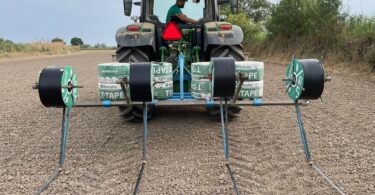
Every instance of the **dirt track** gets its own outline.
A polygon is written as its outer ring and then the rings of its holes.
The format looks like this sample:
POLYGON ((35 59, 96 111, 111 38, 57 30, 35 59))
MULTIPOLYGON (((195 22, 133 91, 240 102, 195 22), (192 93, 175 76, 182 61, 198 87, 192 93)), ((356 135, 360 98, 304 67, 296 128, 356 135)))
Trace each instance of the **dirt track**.
MULTIPOLYGON (((79 101, 98 100, 97 89, 96 64, 111 61, 110 51, 90 51, 66 56, 50 57, 8 61, 0 61, 1 88, 0 135, 0 194, 32 194, 49 176, 57 165, 60 140, 61 110, 44 108, 41 104, 37 92, 30 88, 37 78, 38 71, 49 65, 65 65, 70 64, 76 68, 80 85, 86 86, 80 92, 79 101)), ((375 194, 375 83, 358 78, 332 74, 334 80, 326 86, 322 101, 315 101, 309 106, 301 109, 313 158, 332 179, 348 194, 375 194)), ((308 165, 304 158, 293 107, 250 107, 244 109, 242 118, 229 123, 229 134, 231 163, 242 194, 336 194, 308 165)), ((233 194, 232 185, 224 165, 219 123, 208 120, 203 109, 184 109, 160 110, 156 118, 149 123, 149 150, 145 173, 140 188, 140 194, 233 194)), ((62 175, 50 186, 44 194, 131 194, 138 174, 142 149, 142 125, 125 123, 117 115, 119 111, 115 108, 75 108, 71 115, 71 124, 65 168, 62 175)), ((281 80, 286 67, 267 63, 265 73, 264 100, 286 100, 281 80)))

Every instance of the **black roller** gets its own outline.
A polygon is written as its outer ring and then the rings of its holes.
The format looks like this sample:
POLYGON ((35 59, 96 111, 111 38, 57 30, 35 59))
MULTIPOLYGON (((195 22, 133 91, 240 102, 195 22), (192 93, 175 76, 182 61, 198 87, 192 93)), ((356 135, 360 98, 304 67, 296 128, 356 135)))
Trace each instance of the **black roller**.
POLYGON ((151 63, 143 62, 139 62, 141 63, 131 63, 130 66, 130 73, 129 78, 130 76, 129 83, 131 100, 137 102, 149 102, 153 101, 153 97, 151 79, 151 63))
POLYGON ((212 58, 213 68, 213 77, 212 75, 213 83, 213 97, 220 97, 231 98, 234 96, 236 87, 236 79, 235 62, 233 58, 229 57, 219 57, 217 58, 212 58))
POLYGON ((60 108, 65 107, 64 101, 63 101, 61 93, 61 83, 62 77, 64 70, 64 68, 58 67, 48 67, 43 69, 40 75, 39 80, 38 88, 40 100, 45 107, 56 107, 60 108))
POLYGON ((303 68, 304 74, 304 86, 303 86, 305 90, 302 93, 299 99, 304 99, 308 100, 319 99, 323 93, 325 80, 325 75, 323 66, 318 59, 304 59, 303 60, 299 60, 301 63, 303 68))

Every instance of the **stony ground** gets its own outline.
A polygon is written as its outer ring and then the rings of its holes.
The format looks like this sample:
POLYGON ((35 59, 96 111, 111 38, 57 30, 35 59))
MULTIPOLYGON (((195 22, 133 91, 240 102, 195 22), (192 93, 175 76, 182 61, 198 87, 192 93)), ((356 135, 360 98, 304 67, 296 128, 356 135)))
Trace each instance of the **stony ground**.
MULTIPOLYGON (((58 109, 44 108, 40 103, 37 91, 31 89, 32 84, 37 80, 38 71, 49 65, 71 65, 76 68, 80 84, 86 87, 80 90, 79 101, 95 101, 98 97, 97 91, 96 64, 111 61, 111 51, 92 51, 63 56, 4 61, 0 62, 1 87, 0 120, 0 194, 33 194, 49 176, 57 165, 59 152, 61 119, 62 112, 58 109)), ((375 194, 375 83, 362 78, 342 75, 333 75, 333 81, 327 84, 322 101, 313 101, 310 106, 301 108, 312 154, 315 161, 347 194, 375 194)), ((229 124, 230 160, 241 194, 336 194, 305 162, 293 107, 246 107, 241 117, 229 124)), ((149 123, 149 153, 144 175, 139 194, 233 194, 231 181, 224 164, 220 131, 220 123, 207 119, 203 108, 177 108, 159 110, 157 117, 149 123)), ((139 171, 142 148, 142 125, 137 123, 126 123, 119 118, 117 108, 75 108, 71 115, 71 126, 65 167, 61 176, 46 190, 44 194, 131 194, 139 171)), ((264 100, 286 100, 281 80, 286 68, 277 64, 266 64, 264 100)))

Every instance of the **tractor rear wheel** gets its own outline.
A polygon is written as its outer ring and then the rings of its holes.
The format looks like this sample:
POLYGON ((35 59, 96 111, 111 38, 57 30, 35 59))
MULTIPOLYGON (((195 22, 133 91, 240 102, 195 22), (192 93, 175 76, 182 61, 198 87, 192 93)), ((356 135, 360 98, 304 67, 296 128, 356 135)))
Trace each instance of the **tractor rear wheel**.
MULTIPOLYGON (((209 53, 210 58, 213 57, 233 57, 235 61, 243 61, 246 59, 245 58, 242 45, 219 45, 210 48, 209 53)), ((238 106, 229 106, 228 109, 228 119, 233 119, 239 117, 242 110, 242 107, 238 106)), ((221 115, 220 114, 220 107, 218 106, 213 106, 215 107, 206 108, 206 111, 210 118, 215 120, 220 119, 221 115)))
MULTIPOLYGON (((243 49, 242 45, 218 45, 216 46, 212 46, 210 50, 209 51, 209 57, 233 57, 235 61, 244 61, 245 59, 244 52, 243 54, 243 49)), ((210 60, 209 58, 208 60, 210 60)))
MULTIPOLYGON (((130 48, 122 47, 118 46, 118 48, 116 52, 118 62, 150 62, 151 58, 150 53, 145 50, 141 48, 130 48)), ((142 106, 121 106, 119 107, 120 115, 126 121, 132 122, 135 121, 142 121, 143 117, 143 110, 142 106)), ((148 106, 148 113, 147 117, 148 119, 152 119, 155 113, 155 107, 151 106, 148 106)))

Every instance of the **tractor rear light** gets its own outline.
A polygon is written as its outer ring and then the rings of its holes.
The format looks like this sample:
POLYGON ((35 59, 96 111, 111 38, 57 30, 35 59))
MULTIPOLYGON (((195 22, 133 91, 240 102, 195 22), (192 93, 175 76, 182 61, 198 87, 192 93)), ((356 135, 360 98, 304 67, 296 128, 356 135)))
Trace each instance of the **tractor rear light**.
POLYGON ((181 37, 183 36, 181 31, 177 25, 177 24, 173 22, 170 22, 167 24, 162 36, 163 40, 170 41, 178 41, 183 38, 181 37))
POLYGON ((230 24, 221 24, 220 26, 219 24, 219 29, 223 31, 232 30, 232 25, 230 24))
POLYGON ((138 31, 142 28, 138 25, 129 25, 128 27, 127 25, 127 30, 130 31, 138 31))

